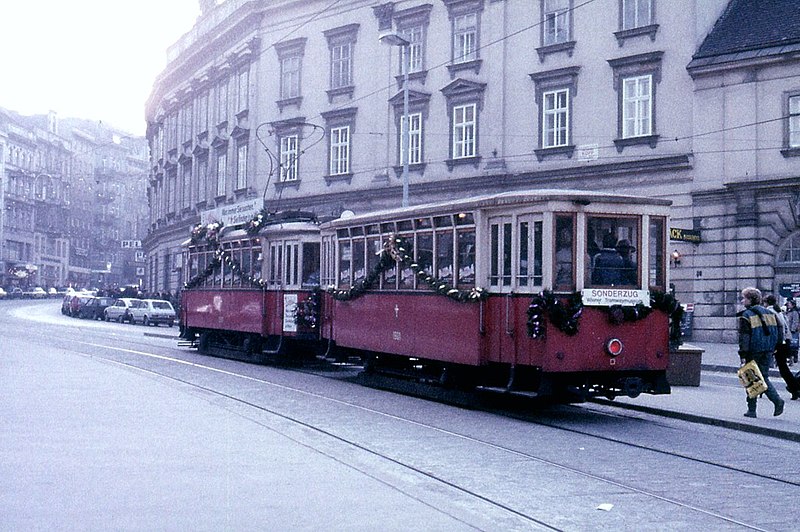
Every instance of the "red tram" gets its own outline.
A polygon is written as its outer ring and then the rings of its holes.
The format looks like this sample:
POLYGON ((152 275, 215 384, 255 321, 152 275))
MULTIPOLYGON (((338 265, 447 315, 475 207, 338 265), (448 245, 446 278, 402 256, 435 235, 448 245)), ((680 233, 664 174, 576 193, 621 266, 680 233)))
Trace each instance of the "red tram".
POLYGON ((362 357, 366 370, 460 387, 547 396, 574 402, 588 397, 670 393, 666 379, 671 333, 676 333, 681 308, 667 292, 666 242, 670 201, 594 192, 563 190, 534 190, 499 194, 346 217, 318 225, 309 217, 298 219, 263 214, 242 229, 227 233, 214 226, 197 228, 188 249, 186 270, 191 276, 182 297, 182 333, 203 352, 256 360, 294 348, 296 355, 325 348, 328 355, 340 353, 362 357))

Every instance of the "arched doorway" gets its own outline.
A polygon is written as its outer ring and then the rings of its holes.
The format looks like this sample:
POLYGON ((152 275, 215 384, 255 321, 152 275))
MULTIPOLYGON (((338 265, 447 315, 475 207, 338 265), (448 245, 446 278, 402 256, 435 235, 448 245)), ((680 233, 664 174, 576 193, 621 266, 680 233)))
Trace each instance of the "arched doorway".
POLYGON ((800 299, 800 231, 794 231, 780 246, 776 255, 774 291, 785 298, 792 297, 796 299, 800 299))

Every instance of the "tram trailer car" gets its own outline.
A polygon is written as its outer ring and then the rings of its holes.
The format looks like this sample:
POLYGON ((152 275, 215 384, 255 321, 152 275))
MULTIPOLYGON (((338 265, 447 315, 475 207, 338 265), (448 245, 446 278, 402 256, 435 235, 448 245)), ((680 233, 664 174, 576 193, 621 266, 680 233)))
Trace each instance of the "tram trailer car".
POLYGON ((322 279, 336 288, 325 295, 322 335, 340 348, 356 349, 364 355, 367 370, 403 374, 455 386, 579 401, 588 397, 670 393, 666 372, 669 360, 671 318, 680 306, 667 294, 666 243, 669 201, 582 191, 541 190, 505 193, 461 201, 374 213, 336 220, 322 226, 322 279), (362 289, 367 273, 376 271, 376 255, 387 242, 398 262, 383 270, 369 290, 362 289))
POLYGON ((297 322, 294 312, 298 302, 309 300, 318 286, 319 254, 319 227, 314 221, 306 220, 265 224, 255 237, 242 230, 221 230, 220 235, 190 241, 184 259, 188 276, 188 288, 182 291, 181 336, 202 353, 261 363, 276 355, 298 354, 304 350, 314 353, 319 345, 319 327, 297 322))

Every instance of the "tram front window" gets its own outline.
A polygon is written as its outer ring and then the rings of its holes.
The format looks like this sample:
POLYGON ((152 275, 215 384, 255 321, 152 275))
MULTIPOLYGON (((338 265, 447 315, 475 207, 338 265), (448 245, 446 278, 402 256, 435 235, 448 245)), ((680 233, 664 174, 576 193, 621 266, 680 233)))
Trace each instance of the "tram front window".
POLYGON ((598 217, 588 217, 587 234, 587 286, 624 286, 633 287, 639 285, 639 258, 637 246, 639 239, 639 219, 632 217, 598 217))

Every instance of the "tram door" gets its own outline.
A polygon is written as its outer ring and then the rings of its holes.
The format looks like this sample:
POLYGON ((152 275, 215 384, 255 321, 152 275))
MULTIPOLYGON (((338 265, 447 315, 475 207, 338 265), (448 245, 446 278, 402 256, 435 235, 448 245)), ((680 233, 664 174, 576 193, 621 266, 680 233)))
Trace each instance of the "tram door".
POLYGON ((492 358, 498 357, 505 362, 513 362, 515 358, 515 346, 514 333, 516 317, 515 307, 513 299, 513 277, 514 241, 513 220, 511 216, 489 217, 489 276, 490 292, 500 295, 490 298, 490 307, 489 324, 492 358))

